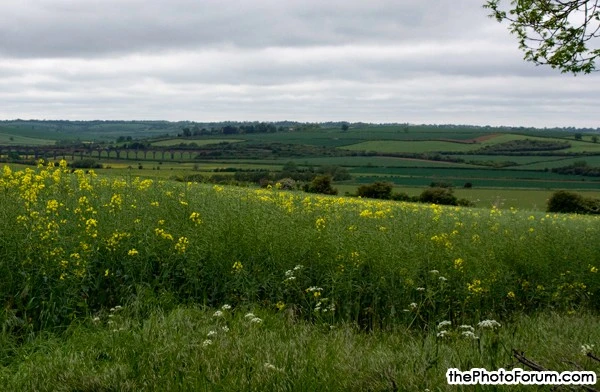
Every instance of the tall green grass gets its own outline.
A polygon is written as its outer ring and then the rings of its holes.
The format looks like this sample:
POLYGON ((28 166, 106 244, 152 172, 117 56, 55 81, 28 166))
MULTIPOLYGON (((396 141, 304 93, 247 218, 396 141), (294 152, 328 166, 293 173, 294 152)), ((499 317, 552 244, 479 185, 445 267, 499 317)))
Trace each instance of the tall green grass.
POLYGON ((345 323, 334 326, 302 322, 288 313, 249 308, 234 308, 217 312, 196 307, 176 307, 169 311, 156 309, 147 316, 139 317, 139 306, 146 307, 148 298, 143 303, 103 313, 96 319, 71 328, 63 337, 45 336, 14 349, 10 358, 3 357, 0 366, 0 386, 7 391, 293 391, 480 391, 484 390, 517 391, 540 390, 530 385, 484 386, 479 385, 451 386, 446 383, 446 369, 457 368, 463 371, 473 368, 499 369, 526 368, 512 357, 512 348, 549 369, 560 371, 581 369, 600 372, 600 364, 585 356, 581 346, 600 342, 599 318, 586 314, 568 316, 549 313, 530 317, 521 315, 511 324, 489 329, 473 325, 474 334, 464 334, 469 328, 455 324, 424 333, 403 328, 366 334, 345 323))
POLYGON ((71 174, 65 167, 45 167, 17 172, 5 170, 0 185, 1 221, 0 293, 4 306, 0 321, 4 331, 19 335, 68 326, 76 320, 128 302, 148 291, 173 298, 174 303, 199 304, 218 307, 225 303, 238 307, 259 304, 262 308, 285 310, 305 320, 331 323, 350 322, 366 330, 388 329, 400 325, 428 329, 442 319, 464 324, 484 318, 506 319, 516 312, 531 312, 548 309, 575 312, 598 309, 600 234, 597 218, 525 212, 441 207, 289 193, 275 189, 259 190, 190 184, 174 184, 134 178, 102 178, 79 171, 71 174))

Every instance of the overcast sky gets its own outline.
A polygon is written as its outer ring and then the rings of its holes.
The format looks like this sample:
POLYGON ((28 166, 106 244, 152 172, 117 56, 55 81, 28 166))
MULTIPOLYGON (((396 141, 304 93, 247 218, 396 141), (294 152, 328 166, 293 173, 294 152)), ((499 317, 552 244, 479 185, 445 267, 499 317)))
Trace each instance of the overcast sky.
POLYGON ((558 71, 524 62, 515 39, 481 7, 484 0, 135 0, 2 0, 0 7, 0 119, 43 119, 188 120, 197 121, 248 120, 345 121, 491 125, 599 127, 600 75, 562 75, 558 71))

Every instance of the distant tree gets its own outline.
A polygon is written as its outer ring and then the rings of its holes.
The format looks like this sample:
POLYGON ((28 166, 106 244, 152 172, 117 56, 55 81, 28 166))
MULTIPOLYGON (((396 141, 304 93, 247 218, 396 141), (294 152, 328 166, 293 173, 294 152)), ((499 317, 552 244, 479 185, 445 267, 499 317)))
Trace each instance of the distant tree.
POLYGON ((350 127, 348 123, 344 122, 341 126, 341 130, 345 132, 346 131, 348 131, 350 127))
POLYGON ((192 133, 190 129, 186 127, 187 128, 183 128, 182 133, 183 137, 191 137, 192 135, 192 133))
POLYGON ((335 165, 323 165, 318 168, 316 172, 329 175, 335 180, 338 181, 343 181, 351 179, 352 177, 347 169, 343 167, 335 165))
POLYGON ((600 214, 600 199, 587 198, 575 193, 564 191, 557 191, 549 198, 547 205, 547 212, 571 213, 586 214, 600 214))
POLYGON ((368 198, 380 199, 384 199, 386 200, 391 199, 393 187, 391 183, 385 182, 377 182, 367 185, 362 185, 358 187, 357 192, 357 196, 368 198))
POLYGON ((585 74, 590 73, 596 70, 595 61, 600 54, 597 41, 594 45, 593 40, 600 36, 600 0, 511 0, 508 9, 501 7, 502 0, 487 0, 484 7, 491 11, 490 17, 495 18, 499 22, 509 22, 509 31, 517 37, 520 49, 525 53, 524 59, 538 65, 549 65, 553 68, 559 69, 562 73, 585 74))
POLYGON ((435 188, 452 188, 452 183, 440 181, 430 182, 430 187, 435 188))
POLYGON ((310 184, 305 185, 304 190, 310 193, 316 193, 332 195, 338 195, 338 190, 332 187, 332 177, 328 175, 321 175, 314 178, 310 184))
POLYGON ((83 159, 74 161, 69 164, 70 167, 74 168, 89 169, 98 168, 102 168, 102 164, 98 163, 96 160, 87 158, 89 159, 83 159))
POLYGON ((593 143, 597 143, 598 141, 598 136, 594 135, 591 137, 591 139, 593 143))
POLYGON ((222 128, 222 133, 225 134, 237 134, 239 133, 239 129, 235 126, 229 125, 226 126, 222 128))
POLYGON ((458 201, 451 188, 434 187, 430 187, 422 192, 419 198, 419 201, 425 203, 431 203, 447 205, 457 205, 458 201))
POLYGON ((575 133, 574 136, 575 140, 582 140, 583 135, 580 133, 575 133))
POLYGON ((283 190, 291 190, 295 189, 296 185, 296 181, 291 178, 284 178, 277 181, 277 184, 279 184, 279 188, 283 190))

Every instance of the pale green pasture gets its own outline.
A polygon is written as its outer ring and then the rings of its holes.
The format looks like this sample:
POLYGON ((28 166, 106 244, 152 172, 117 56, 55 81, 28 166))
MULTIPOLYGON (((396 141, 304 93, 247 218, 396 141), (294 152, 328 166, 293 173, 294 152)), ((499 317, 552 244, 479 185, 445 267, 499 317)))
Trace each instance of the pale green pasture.
POLYGON ((12 134, 0 133, 0 144, 3 145, 51 145, 56 144, 54 140, 45 139, 22 136, 12 134))

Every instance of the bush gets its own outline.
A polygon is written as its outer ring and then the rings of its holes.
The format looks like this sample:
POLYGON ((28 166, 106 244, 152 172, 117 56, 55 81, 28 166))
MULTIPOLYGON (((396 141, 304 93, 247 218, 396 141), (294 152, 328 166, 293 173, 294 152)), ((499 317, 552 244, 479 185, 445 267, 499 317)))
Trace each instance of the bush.
POLYGON ((400 193, 392 193, 391 198, 391 200, 398 201, 414 201, 407 193, 403 192, 398 192, 400 193))
POLYGON ((419 198, 419 201, 425 203, 431 203, 449 205, 457 205, 458 201, 451 188, 433 187, 429 188, 422 192, 419 198))
POLYGON ((276 183, 280 184, 280 189, 285 190, 294 190, 296 187, 296 181, 290 178, 285 178, 278 180, 278 182, 276 183))
POLYGON ((457 204, 458 206, 467 207, 474 207, 475 205, 475 203, 467 199, 463 198, 457 200, 457 204))
POLYGON ((600 214, 600 199, 587 198, 575 193, 564 191, 557 191, 549 198, 547 205, 547 212, 569 213, 588 214, 600 214))
POLYGON ((70 167, 74 168, 91 169, 98 168, 102 168, 102 165, 95 160, 93 159, 81 159, 83 160, 74 161, 69 164, 70 167))
POLYGON ((368 198, 381 199, 387 200, 392 198, 392 184, 387 182, 376 182, 369 185, 361 185, 357 190, 357 196, 368 198))
POLYGON ((331 176, 327 175, 322 175, 324 176, 319 176, 315 177, 309 185, 305 185, 304 188, 305 191, 311 193, 318 193, 332 195, 337 195, 338 191, 337 189, 333 188, 331 184, 332 180, 331 176))

